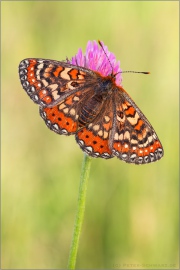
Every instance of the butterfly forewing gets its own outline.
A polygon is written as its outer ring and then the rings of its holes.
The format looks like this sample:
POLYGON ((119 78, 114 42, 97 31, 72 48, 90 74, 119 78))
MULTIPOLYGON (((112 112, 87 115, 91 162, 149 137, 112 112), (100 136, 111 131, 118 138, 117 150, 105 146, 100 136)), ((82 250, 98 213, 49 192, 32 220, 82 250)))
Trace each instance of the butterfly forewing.
POLYGON ((49 107, 54 106, 65 99, 67 97, 81 89, 87 84, 88 78, 88 73, 76 68, 72 65, 65 62, 60 62, 51 60, 35 59, 26 59, 20 62, 19 69, 19 73, 21 82, 24 89, 33 101, 41 106, 49 107))

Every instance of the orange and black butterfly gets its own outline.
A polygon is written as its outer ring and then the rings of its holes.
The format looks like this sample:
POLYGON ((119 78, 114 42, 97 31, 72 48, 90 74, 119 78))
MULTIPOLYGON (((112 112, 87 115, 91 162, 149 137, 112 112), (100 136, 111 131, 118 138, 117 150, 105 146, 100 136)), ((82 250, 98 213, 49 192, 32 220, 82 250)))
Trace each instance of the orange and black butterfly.
POLYGON ((51 60, 30 58, 22 61, 19 66, 19 75, 22 86, 32 100, 39 105, 40 115, 43 119, 48 127, 50 129, 58 134, 71 135, 75 135, 76 140, 82 150, 90 156, 108 159, 116 156, 120 159, 128 163, 143 164, 153 162, 162 158, 163 154, 163 148, 154 129, 144 115, 124 89, 116 83, 114 75, 102 76, 100 72, 66 62, 62 62, 51 60))

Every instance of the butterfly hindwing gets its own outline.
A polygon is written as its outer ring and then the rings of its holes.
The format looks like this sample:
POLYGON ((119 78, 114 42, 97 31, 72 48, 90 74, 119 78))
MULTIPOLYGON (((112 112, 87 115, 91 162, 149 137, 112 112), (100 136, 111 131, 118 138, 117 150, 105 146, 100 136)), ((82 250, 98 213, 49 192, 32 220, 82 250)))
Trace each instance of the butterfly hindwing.
POLYGON ((40 114, 43 119, 48 127, 55 132, 59 134, 70 135, 76 133, 80 126, 79 121, 79 116, 81 111, 81 107, 83 103, 85 98, 87 98, 88 94, 91 90, 87 88, 85 91, 79 91, 74 94, 72 94, 64 100, 59 103, 59 104, 52 107, 40 107, 40 114))
MULTIPOLYGON (((88 100, 89 107, 87 104, 86 107, 86 112, 92 115, 94 112, 94 116, 90 123, 87 124, 87 126, 79 130, 76 134, 76 140, 79 145, 80 145, 81 149, 87 153, 89 155, 95 157, 100 157, 108 159, 113 157, 112 152, 109 145, 110 137, 112 126, 112 109, 111 111, 112 105, 112 101, 111 99, 101 100, 98 104, 98 97, 94 95, 94 99, 88 100), (91 110, 91 104, 94 104, 93 109, 93 113, 91 110), (100 106, 98 106, 94 105, 96 104, 100 106)), ((87 113, 87 118, 90 117, 87 113)))

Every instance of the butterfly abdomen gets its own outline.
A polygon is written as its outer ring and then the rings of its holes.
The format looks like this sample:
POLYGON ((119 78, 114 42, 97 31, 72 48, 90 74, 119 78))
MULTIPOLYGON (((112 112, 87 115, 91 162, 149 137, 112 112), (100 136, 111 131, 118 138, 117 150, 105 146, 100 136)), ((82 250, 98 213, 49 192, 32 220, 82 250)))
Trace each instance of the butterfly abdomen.
POLYGON ((78 121, 79 121, 80 126, 85 126, 88 124, 86 123, 91 123, 95 118, 97 116, 101 109, 103 104, 103 99, 102 95, 95 95, 90 99, 89 99, 84 102, 80 112, 78 121))

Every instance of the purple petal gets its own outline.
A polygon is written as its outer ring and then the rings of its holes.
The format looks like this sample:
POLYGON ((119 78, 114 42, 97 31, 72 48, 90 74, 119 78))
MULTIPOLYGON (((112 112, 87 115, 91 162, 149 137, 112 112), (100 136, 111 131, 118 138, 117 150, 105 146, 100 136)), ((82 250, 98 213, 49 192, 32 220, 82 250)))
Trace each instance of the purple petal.
POLYGON ((113 53, 109 52, 107 46, 105 46, 103 42, 101 42, 103 49, 98 44, 96 41, 88 41, 86 49, 86 53, 83 55, 82 49, 79 49, 77 53, 70 61, 72 64, 88 68, 94 71, 98 71, 102 76, 107 76, 109 75, 118 73, 116 76, 116 84, 120 85, 122 81, 122 77, 121 74, 122 70, 120 68, 120 62, 116 60, 115 56, 113 53))

